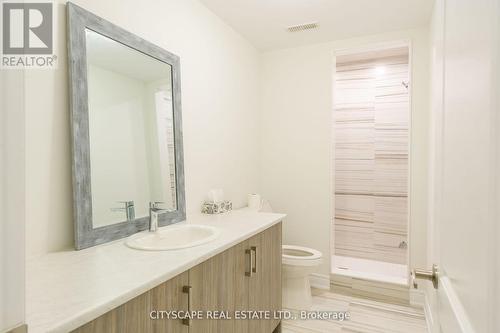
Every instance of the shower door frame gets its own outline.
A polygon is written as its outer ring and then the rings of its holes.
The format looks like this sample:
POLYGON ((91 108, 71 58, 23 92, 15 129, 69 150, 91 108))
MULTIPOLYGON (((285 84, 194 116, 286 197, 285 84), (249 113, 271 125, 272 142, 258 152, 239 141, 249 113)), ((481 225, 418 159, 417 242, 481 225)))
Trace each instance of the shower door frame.
MULTIPOLYGON (((413 71, 412 40, 408 38, 389 41, 366 43, 362 45, 347 47, 336 47, 333 52, 332 98, 332 126, 335 121, 335 116, 336 70, 337 56, 343 56, 395 48, 408 47, 408 78, 409 82, 408 89, 408 156, 407 199, 407 231, 406 272, 406 282, 405 286, 409 287, 411 278, 410 276, 413 265, 411 257, 412 243, 411 221, 412 219, 412 167, 414 159, 412 147, 413 133, 412 129, 413 121, 413 71)), ((330 171, 330 193, 335 194, 335 151, 336 143, 334 130, 332 130, 331 137, 331 157, 332 165, 330 171)), ((331 205, 330 242, 330 264, 335 254, 334 234, 335 218, 335 204, 331 205)), ((332 267, 330 267, 330 274, 332 274, 332 267)), ((332 202, 336 201, 333 197, 332 202)))

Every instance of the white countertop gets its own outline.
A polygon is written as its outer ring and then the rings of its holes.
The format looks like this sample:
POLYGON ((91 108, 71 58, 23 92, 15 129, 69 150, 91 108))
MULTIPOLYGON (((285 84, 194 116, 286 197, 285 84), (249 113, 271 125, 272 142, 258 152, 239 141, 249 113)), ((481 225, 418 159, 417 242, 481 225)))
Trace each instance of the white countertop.
POLYGON ((46 332, 68 332, 90 321, 217 254, 281 221, 287 215, 268 213, 258 213, 243 209, 219 215, 202 215, 191 217, 184 223, 217 226, 221 232, 217 239, 209 243, 196 247, 172 251, 155 252, 135 250, 127 247, 124 239, 79 251, 71 250, 51 253, 27 262, 27 285, 26 314, 29 333, 46 332))

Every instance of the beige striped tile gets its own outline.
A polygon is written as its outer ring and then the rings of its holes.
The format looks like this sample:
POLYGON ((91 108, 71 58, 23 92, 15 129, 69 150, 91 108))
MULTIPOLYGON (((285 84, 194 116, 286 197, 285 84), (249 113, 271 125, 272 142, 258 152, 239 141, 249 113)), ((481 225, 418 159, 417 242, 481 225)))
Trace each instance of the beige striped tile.
POLYGON ((408 215, 408 197, 375 197, 374 200, 374 219, 373 217, 375 231, 399 233, 403 235, 407 235, 408 215))
POLYGON ((408 190, 408 161, 405 159, 376 159, 374 165, 375 165, 374 176, 374 189, 375 195, 407 196, 408 190))
POLYGON ((348 219, 361 221, 374 222, 375 206, 375 197, 371 196, 361 195, 348 195, 337 194, 335 197, 335 217, 341 219, 348 219))
POLYGON ((330 291, 312 289, 313 305, 312 311, 347 311, 350 315, 350 319, 345 321, 325 320, 284 320, 282 323, 282 332, 302 333, 319 332, 323 333, 332 332, 347 332, 351 333, 355 332, 370 333, 422 333, 427 332, 425 317, 422 309, 405 305, 398 305, 356 297, 343 295, 330 291))
POLYGON ((374 187, 374 160, 345 160, 337 159, 335 165, 335 192, 339 194, 371 194, 374 187))
POLYGON ((368 259, 376 259, 393 263, 406 263, 406 249, 399 248, 400 243, 407 240, 407 214, 409 121, 409 94, 402 82, 408 82, 408 48, 397 48, 383 51, 372 51, 368 53, 337 57, 335 91, 335 152, 334 156, 335 178, 335 217, 334 222, 340 225, 333 228, 336 254, 368 259), (374 222, 372 226, 347 220, 374 222), (380 58, 368 58, 372 55, 380 58))
POLYGON ((339 219, 335 219, 334 234, 335 254, 344 256, 362 258, 373 259, 374 240, 373 223, 353 220, 339 219))
POLYGON ((331 287, 332 291, 355 297, 358 297, 395 304, 408 305, 409 303, 409 292, 408 287, 397 284, 368 280, 334 274, 331 274, 331 287))

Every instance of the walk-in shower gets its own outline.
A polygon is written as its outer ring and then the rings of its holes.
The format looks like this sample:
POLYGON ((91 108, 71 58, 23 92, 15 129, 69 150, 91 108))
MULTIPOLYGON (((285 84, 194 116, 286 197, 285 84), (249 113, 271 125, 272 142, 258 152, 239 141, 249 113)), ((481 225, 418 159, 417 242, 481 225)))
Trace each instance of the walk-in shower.
POLYGON ((337 275, 406 285, 408 275, 408 239, 409 203, 408 199, 410 104, 409 48, 405 46, 337 55, 334 85, 334 137, 333 141, 334 160, 332 173, 334 190, 332 198, 334 210, 332 234, 332 274, 337 275))

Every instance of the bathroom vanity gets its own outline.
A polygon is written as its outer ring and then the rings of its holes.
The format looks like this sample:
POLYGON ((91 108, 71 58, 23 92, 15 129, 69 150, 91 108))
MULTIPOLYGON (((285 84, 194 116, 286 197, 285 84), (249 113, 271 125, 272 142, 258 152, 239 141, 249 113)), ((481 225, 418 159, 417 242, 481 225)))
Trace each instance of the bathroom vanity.
POLYGON ((269 311, 277 313, 281 308, 281 224, 277 224, 205 261, 114 309, 73 331, 76 332, 170 332, 198 332, 202 333, 213 332, 273 332, 280 322, 278 318, 248 320, 236 319, 234 311, 242 311, 240 318, 248 311, 269 311), (187 311, 191 313, 201 311, 204 318, 208 316, 219 319, 157 319, 163 315, 157 311, 187 311))
POLYGON ((230 315, 235 311, 260 310, 273 311, 281 309, 281 222, 286 215, 248 211, 243 209, 217 216, 197 215, 179 224, 192 224, 212 226, 221 231, 219 237, 211 242, 195 247, 171 251, 142 251, 128 248, 124 239, 78 251, 71 250, 53 253, 28 261, 27 272, 27 322, 30 332, 239 332, 272 332, 279 328, 280 318, 243 320, 230 319, 210 320, 193 319, 189 322, 178 319, 150 319, 151 311, 197 311, 228 311, 230 315))

